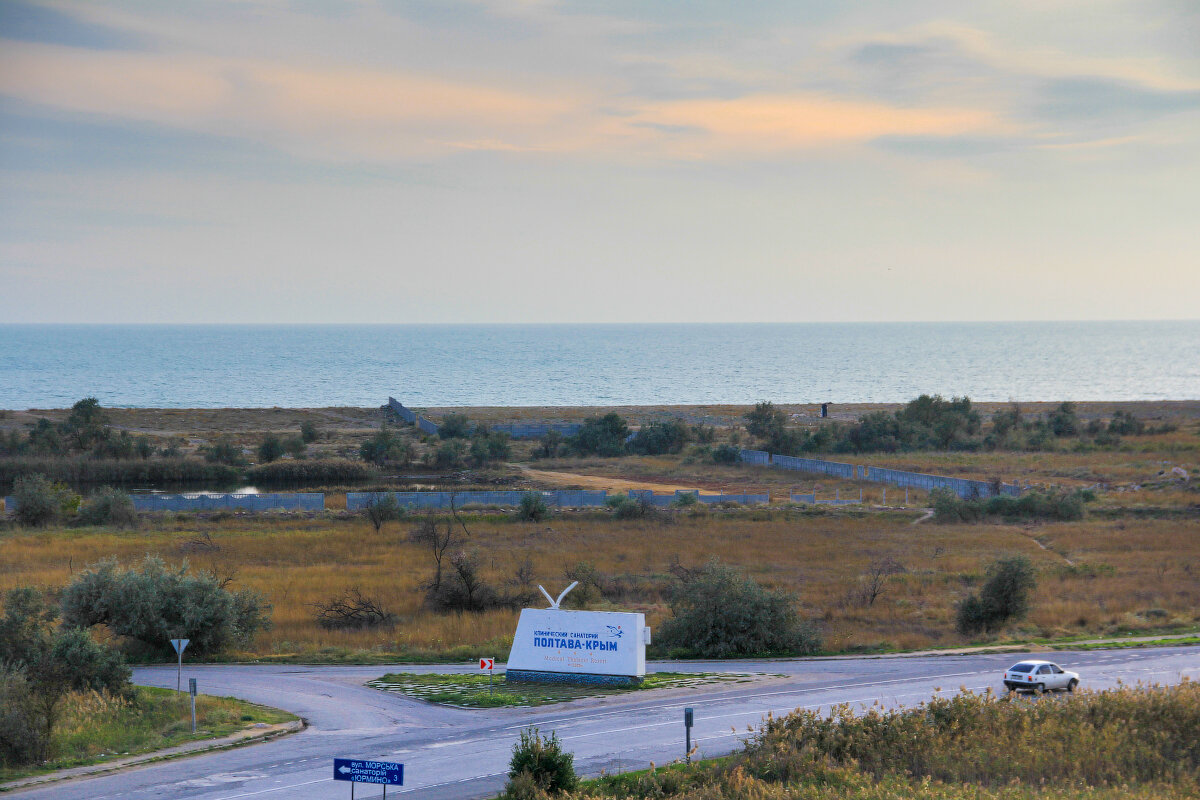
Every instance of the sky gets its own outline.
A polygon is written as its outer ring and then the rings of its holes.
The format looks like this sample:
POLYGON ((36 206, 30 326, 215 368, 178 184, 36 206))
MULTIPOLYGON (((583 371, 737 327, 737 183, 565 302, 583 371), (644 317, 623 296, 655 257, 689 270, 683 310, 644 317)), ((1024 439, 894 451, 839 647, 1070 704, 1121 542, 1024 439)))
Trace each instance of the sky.
POLYGON ((1200 315, 1200 7, 1194 0, 905 0, 742 2, 491 0, 171 0, 85 1, 0 0, 0 323, 432 323, 1194 319, 1200 315))

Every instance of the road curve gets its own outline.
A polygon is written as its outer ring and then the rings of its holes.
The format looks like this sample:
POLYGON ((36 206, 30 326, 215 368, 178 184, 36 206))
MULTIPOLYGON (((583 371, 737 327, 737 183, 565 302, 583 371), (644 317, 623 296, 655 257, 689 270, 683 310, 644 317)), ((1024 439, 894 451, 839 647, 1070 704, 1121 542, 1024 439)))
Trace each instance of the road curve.
MULTIPOLYGON (((747 732, 768 713, 779 715, 800 707, 826 709, 834 703, 912 705, 939 693, 1000 688, 1000 672, 1020 657, 1017 653, 933 657, 697 662, 649 665, 675 671, 763 673, 766 677, 747 684, 728 683, 693 689, 650 691, 533 709, 462 710, 440 707, 364 688, 362 682, 388 671, 439 672, 469 671, 443 666, 308 667, 277 665, 185 665, 185 677, 196 677, 204 693, 233 696, 285 709, 304 716, 311 726, 305 732, 259 745, 167 762, 110 775, 59 783, 14 793, 23 800, 250 800, 316 799, 345 800, 349 786, 331 779, 334 756, 404 762, 406 786, 388 791, 389 797, 420 790, 423 800, 454 800, 492 795, 502 786, 512 746, 521 729, 531 725, 558 733, 582 774, 630 770, 683 757, 682 707, 695 707, 694 739, 701 757, 725 754, 739 747, 747 732)), ((1082 674, 1084 686, 1096 689, 1137 682, 1170 684, 1200 677, 1200 647, 1177 647, 1059 653, 1048 657, 1082 674)), ((135 682, 146 685, 175 687, 174 667, 137 668, 135 682)), ((379 788, 359 785, 356 798, 379 797, 379 788)))

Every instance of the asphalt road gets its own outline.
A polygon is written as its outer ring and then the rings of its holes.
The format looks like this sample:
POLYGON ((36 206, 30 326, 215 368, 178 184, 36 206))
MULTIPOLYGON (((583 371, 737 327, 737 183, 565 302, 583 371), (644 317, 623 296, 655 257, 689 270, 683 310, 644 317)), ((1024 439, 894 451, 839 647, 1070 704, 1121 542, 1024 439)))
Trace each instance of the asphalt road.
MULTIPOLYGON (((637 769, 683 757, 683 706, 695 708, 693 742, 699 745, 699 758, 732 752, 768 712, 781 715, 799 707, 825 709, 835 703, 914 705, 939 692, 1001 690, 1000 673, 1021 656, 1010 653, 997 655, 671 663, 660 667, 675 671, 750 672, 778 675, 743 684, 726 683, 702 688, 645 692, 534 709, 463 710, 439 707, 366 688, 361 683, 389 671, 432 672, 469 671, 437 666, 312 667, 236 665, 184 666, 184 678, 197 677, 202 693, 234 696, 291 711, 306 718, 310 726, 305 732, 259 745, 171 761, 111 775, 53 784, 15 794, 25 800, 155 800, 261 800, 349 798, 351 785, 331 779, 334 756, 404 762, 406 786, 389 789, 388 797, 419 791, 423 800, 454 800, 492 795, 501 787, 514 741, 523 728, 536 724, 543 732, 556 731, 584 775, 637 769)), ((1084 688, 1107 688, 1119 683, 1178 683, 1183 677, 1200 678, 1200 648, 1182 647, 1057 653, 1045 657, 1081 674, 1084 688)), ((176 677, 174 666, 136 669, 137 683, 174 688, 176 677)), ((358 784, 357 799, 381 796, 381 787, 358 784)))

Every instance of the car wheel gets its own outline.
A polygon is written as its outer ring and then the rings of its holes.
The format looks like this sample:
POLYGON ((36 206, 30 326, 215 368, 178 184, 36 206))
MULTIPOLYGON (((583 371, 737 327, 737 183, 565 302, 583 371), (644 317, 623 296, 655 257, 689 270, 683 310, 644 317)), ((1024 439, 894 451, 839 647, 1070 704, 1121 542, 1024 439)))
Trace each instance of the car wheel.
POLYGON ((1066 687, 1068 692, 1074 692, 1078 684, 1078 679, 1071 679, 1066 687))
POLYGON ((1033 695, 1042 695, 1045 691, 1045 687, 1044 683, 1039 683, 1034 686, 1033 695))

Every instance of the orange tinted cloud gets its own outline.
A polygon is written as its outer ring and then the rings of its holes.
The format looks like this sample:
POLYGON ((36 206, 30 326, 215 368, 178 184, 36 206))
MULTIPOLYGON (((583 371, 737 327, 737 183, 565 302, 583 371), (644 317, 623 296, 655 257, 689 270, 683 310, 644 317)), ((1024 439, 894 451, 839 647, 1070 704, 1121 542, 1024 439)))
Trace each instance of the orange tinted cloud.
POLYGON ((682 158, 757 156, 891 135, 951 135, 1000 126, 990 112, 965 109, 913 109, 807 94, 639 103, 636 99, 604 97, 585 86, 554 92, 523 91, 395 71, 293 65, 257 60, 84 50, 58 46, 5 42, 0 57, 0 94, 73 111, 95 113, 253 139, 307 155, 331 159, 397 159, 431 156, 466 149, 508 151, 552 151, 596 155, 645 155, 682 158))

